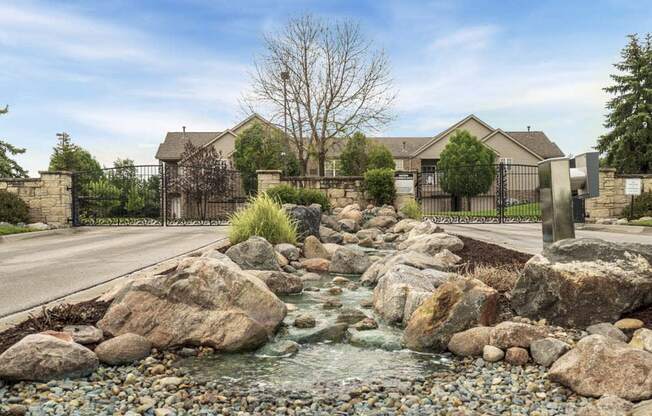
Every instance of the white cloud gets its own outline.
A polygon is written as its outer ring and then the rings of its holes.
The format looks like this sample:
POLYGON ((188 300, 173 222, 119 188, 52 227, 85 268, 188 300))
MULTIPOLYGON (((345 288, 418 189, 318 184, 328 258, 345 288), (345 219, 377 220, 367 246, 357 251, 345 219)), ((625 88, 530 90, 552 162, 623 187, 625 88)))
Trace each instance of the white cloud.
POLYGON ((452 33, 438 38, 431 44, 431 49, 450 49, 454 48, 473 49, 480 49, 486 47, 500 31, 498 26, 492 25, 483 25, 481 26, 472 26, 463 28, 452 33))

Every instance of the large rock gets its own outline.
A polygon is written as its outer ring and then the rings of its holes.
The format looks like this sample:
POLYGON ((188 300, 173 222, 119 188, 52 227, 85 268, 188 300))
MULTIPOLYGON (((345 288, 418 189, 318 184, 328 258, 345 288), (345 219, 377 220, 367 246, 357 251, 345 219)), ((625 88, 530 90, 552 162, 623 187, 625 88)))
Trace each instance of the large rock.
POLYGON ((350 219, 342 219, 338 221, 338 224, 339 228, 342 232, 355 233, 360 230, 360 228, 359 224, 354 220, 350 219))
POLYGON ((284 204, 283 208, 296 223, 297 227, 297 233, 300 241, 301 241, 310 235, 320 237, 321 207, 317 204, 313 204, 309 206, 296 205, 292 204, 284 204))
POLYGON ((340 226, 336 217, 334 216, 329 215, 325 214, 322 214, 321 219, 321 224, 336 231, 341 231, 340 226))
POLYGON ((445 351, 449 342, 454 334, 478 325, 490 326, 496 320, 497 314, 498 292, 477 279, 459 278, 443 284, 413 313, 404 332, 403 341, 408 348, 419 351, 445 351))
POLYGON ((300 344, 327 342, 341 342, 347 335, 348 324, 344 323, 337 323, 323 327, 314 329, 306 333, 302 333, 291 336, 292 339, 300 344))
POLYGON ((397 223, 394 226, 392 230, 395 233, 401 234, 406 233, 410 231, 417 226, 421 224, 421 221, 420 221, 413 219, 407 218, 401 220, 397 223))
POLYGON ((382 216, 377 216, 371 219, 365 223, 363 228, 367 229, 372 228, 387 229, 394 226, 397 222, 396 218, 392 216, 386 216, 380 215, 382 216))
POLYGON ((311 258, 301 261, 301 267, 305 268, 308 272, 324 273, 328 272, 330 265, 330 260, 322 258, 311 258))
POLYGON ((536 340, 545 338, 547 335, 547 330, 543 327, 517 322, 506 321, 500 323, 493 328, 490 335, 490 344, 499 348, 504 349, 515 347, 529 348, 531 343, 536 340))
POLYGON ((29 380, 38 381, 47 381, 53 379, 83 377, 92 373, 99 366, 98 358, 91 350, 74 342, 68 333, 43 333, 28 335, 12 346, 0 355, 0 379, 11 381, 29 380))
POLYGON ((287 314, 285 304, 276 297, 261 280, 239 269, 232 263, 218 259, 189 257, 181 261, 175 273, 141 281, 127 287, 119 293, 103 318, 98 322, 98 326, 106 333, 116 336, 126 333, 135 333, 146 337, 156 348, 167 348, 184 345, 206 345, 221 351, 234 351, 254 349, 265 343, 287 314))
POLYGON ((274 248, 268 241, 261 237, 254 236, 229 248, 225 254, 234 262, 240 266, 243 270, 280 270, 276 255, 274 248))
POLYGON ((512 292, 512 306, 519 315, 535 319, 544 318, 558 326, 585 327, 595 323, 616 321, 622 314, 652 303, 652 245, 617 244, 595 239, 570 239, 556 242, 548 247, 543 254, 535 256, 528 261, 512 292))
POLYGON ((361 230, 356 233, 356 237, 360 240, 368 239, 373 241, 376 240, 383 234, 382 231, 376 228, 372 228, 368 229, 365 229, 361 230))
POLYGON ((410 238, 399 244, 398 249, 403 250, 409 249, 415 251, 430 255, 435 255, 444 249, 446 249, 452 252, 460 251, 464 246, 463 242, 458 237, 444 233, 435 233, 431 234, 425 234, 410 238))
POLYGON ((386 257, 375 262, 365 271, 361 278, 360 283, 371 286, 375 285, 382 276, 395 265, 407 265, 421 270, 426 269, 433 269, 443 271, 451 270, 455 264, 461 260, 460 257, 447 250, 443 250, 434 256, 432 256, 412 250, 405 250, 386 257))
POLYGON ((633 347, 647 351, 652 353, 652 330, 645 328, 641 328, 635 331, 629 344, 633 347))
POLYGON ((352 204, 344 207, 337 215, 337 219, 350 219, 355 221, 356 223, 361 224, 363 219, 363 215, 358 204, 352 204))
POLYGON ((633 416, 632 411, 634 406, 631 402, 612 395, 607 395, 579 410, 576 416, 633 416))
POLYGON ((447 346, 448 350, 458 356, 481 356, 485 345, 489 344, 490 333, 492 328, 484 326, 479 326, 454 334, 451 338, 447 346))
POLYGON ((443 229, 433 222, 429 220, 425 220, 416 225, 410 229, 407 235, 407 239, 411 239, 418 236, 444 232, 443 229))
POLYGON ((111 365, 117 365, 129 363, 145 358, 149 355, 152 345, 148 339, 140 335, 131 333, 126 333, 103 342, 96 347, 95 352, 101 362, 111 365))
POLYGON ((601 335, 590 335, 580 340, 574 348, 556 361, 549 371, 549 378, 554 381, 566 386, 582 396, 600 397, 604 395, 614 395, 632 401, 646 400, 652 397, 652 354, 632 347, 627 344, 618 341, 601 335))
POLYGON ((298 261, 300 257, 300 249, 295 246, 291 244, 286 243, 282 243, 275 246, 275 250, 282 255, 289 261, 298 261))
POLYGON ((100 342, 103 338, 103 334, 102 330, 91 325, 68 325, 63 328, 63 332, 69 333, 72 337, 75 342, 83 345, 90 344, 94 344, 100 342))
POLYGON ((592 325, 586 328, 587 332, 592 335, 595 334, 599 334, 604 336, 613 338, 622 342, 627 342, 627 336, 623 332, 623 331, 615 327, 613 324, 605 322, 606 323, 601 323, 592 325))
POLYGON ((560 340, 553 338, 543 338, 531 342, 530 346, 530 350, 533 360, 538 364, 545 367, 551 366, 557 359, 570 350, 570 346, 566 343, 560 340))
POLYGON ((363 250, 349 247, 341 247, 337 249, 332 257, 329 269, 330 273, 360 274, 364 273, 371 265, 371 261, 363 250))
POLYGON ((317 258, 326 259, 330 259, 331 257, 329 253, 319 240, 319 239, 313 236, 310 236, 305 239, 303 247, 303 253, 304 257, 308 259, 317 258))
POLYGON ((338 244, 342 243, 343 239, 342 234, 334 230, 327 227, 321 226, 320 229, 320 238, 323 243, 331 243, 338 244))
POLYGON ((262 280, 273 293, 277 295, 299 293, 303 290, 303 280, 297 275, 284 272, 274 271, 256 271, 252 270, 250 273, 262 280))
POLYGON ((404 265, 394 265, 380 279, 374 290, 373 301, 373 307, 387 322, 395 324, 405 324, 413 313, 432 293, 443 282, 457 275, 431 270, 426 273, 416 268, 404 265))

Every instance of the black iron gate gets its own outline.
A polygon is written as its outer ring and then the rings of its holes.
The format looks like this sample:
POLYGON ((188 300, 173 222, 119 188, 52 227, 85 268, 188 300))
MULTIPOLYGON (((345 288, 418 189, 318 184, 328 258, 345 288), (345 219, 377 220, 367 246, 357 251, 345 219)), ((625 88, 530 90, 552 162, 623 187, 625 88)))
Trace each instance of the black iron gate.
POLYGON ((240 173, 230 169, 226 165, 209 167, 162 165, 128 165, 89 172, 78 172, 73 175, 73 224, 77 226, 158 226, 191 225, 216 225, 228 223, 229 215, 241 208, 246 202, 247 197, 243 188, 240 173))

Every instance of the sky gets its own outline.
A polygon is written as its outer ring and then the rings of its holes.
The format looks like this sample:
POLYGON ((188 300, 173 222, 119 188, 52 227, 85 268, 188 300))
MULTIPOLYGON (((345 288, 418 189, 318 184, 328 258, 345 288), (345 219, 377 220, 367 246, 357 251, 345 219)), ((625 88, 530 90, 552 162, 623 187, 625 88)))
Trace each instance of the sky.
POLYGON ((397 98, 393 106, 394 120, 376 135, 432 136, 469 114, 475 114, 489 124, 507 130, 542 130, 567 153, 577 154, 592 149, 603 130, 607 94, 603 92, 629 34, 652 30, 652 0, 535 1, 494 0, 391 1, 379 0, 285 1, 133 0, 73 1, 1 0, 0 5, 0 105, 8 104, 10 112, 0 118, 0 138, 28 150, 17 159, 34 176, 46 168, 58 132, 67 131, 75 143, 89 150, 107 168, 117 158, 130 158, 139 163, 155 163, 154 154, 167 131, 178 131, 185 125, 189 131, 224 130, 246 117, 240 101, 249 89, 254 58, 263 52, 263 36, 279 29, 289 17, 310 13, 328 20, 351 19, 358 22, 367 38, 388 55, 397 98))

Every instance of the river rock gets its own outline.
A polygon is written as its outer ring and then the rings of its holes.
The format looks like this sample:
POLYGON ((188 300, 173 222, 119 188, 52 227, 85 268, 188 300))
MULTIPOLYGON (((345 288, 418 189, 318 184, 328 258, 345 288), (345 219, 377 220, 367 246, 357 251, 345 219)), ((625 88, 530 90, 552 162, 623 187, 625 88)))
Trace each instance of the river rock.
POLYGON ((652 331, 646 328, 642 328, 635 331, 629 344, 630 345, 635 348, 642 349, 648 352, 652 353, 652 331))
POLYGON ((283 208, 295 222, 297 227, 297 235, 300 241, 303 241, 309 235, 320 237, 321 207, 317 204, 313 204, 309 206, 296 205, 292 204, 284 204, 283 208))
POLYGON ((504 358, 506 362, 512 365, 518 366, 522 366, 526 364, 529 360, 529 355, 527 350, 523 348, 517 347, 512 347, 507 349, 504 358))
POLYGON ((601 398, 586 406, 579 410, 576 416, 635 416, 631 414, 634 406, 631 402, 622 399, 616 396, 606 395, 601 398))
POLYGON ((336 323, 346 323, 350 325, 354 324, 363 320, 367 318, 366 314, 359 310, 352 308, 342 308, 339 314, 336 319, 336 323))
POLYGON ((323 247, 325 248, 328 253, 329 257, 331 260, 336 251, 342 247, 341 245, 333 243, 323 243, 323 247))
POLYGON ((250 273, 262 280, 273 293, 277 295, 299 293, 303 290, 303 281, 298 275, 277 271, 264 271, 252 270, 250 273))
POLYGON ((302 261, 301 264, 302 267, 311 272, 324 273, 328 272, 330 264, 329 260, 322 258, 309 258, 302 261))
POLYGON ((560 357, 571 349, 570 345, 560 340, 548 337, 546 338, 535 340, 530 343, 530 351, 533 361, 542 366, 549 367, 560 357))
POLYGON ((442 233, 443 229, 433 222, 429 220, 425 220, 416 225, 409 231, 407 235, 407 239, 414 238, 418 236, 437 233, 442 233))
POLYGON ((317 238, 313 236, 309 236, 304 240, 303 251, 304 257, 308 259, 317 258, 326 259, 330 259, 330 255, 323 245, 321 241, 317 238))
POLYGON ((528 261, 512 292, 512 306, 519 315, 538 320, 544 318, 549 322, 557 325, 571 327, 585 327, 595 323, 616 321, 622 314, 652 303, 652 245, 620 244, 594 239, 581 238, 562 240, 548 246, 542 255, 537 255, 528 261))
POLYGON ((321 219, 321 224, 336 231, 342 231, 340 228, 340 224, 338 223, 338 219, 334 216, 329 215, 325 214, 322 214, 321 219))
POLYGON ((298 261, 300 257, 300 249, 295 246, 291 244, 286 243, 278 244, 274 247, 276 251, 282 255, 290 261, 298 261))
POLYGON ((504 351, 502 349, 489 345, 484 345, 482 356, 484 361, 492 363, 497 362, 503 359, 505 355, 504 351))
POLYGON ((356 233, 356 237, 361 241, 367 239, 374 241, 376 240, 383 234, 382 231, 376 228, 372 228, 368 229, 365 229, 361 230, 356 233))
POLYGON ((408 219, 404 219, 400 220, 397 224, 395 224, 392 230, 395 233, 401 234, 406 233, 410 231, 415 227, 420 224, 421 224, 421 221, 416 220, 407 218, 408 219))
POLYGON ((300 344, 327 342, 341 342, 346 337, 348 324, 344 323, 337 323, 321 328, 317 328, 307 333, 303 333, 293 336, 294 340, 300 344))
POLYGON ((296 317, 294 321, 293 325, 298 328, 312 328, 316 326, 316 321, 314 317, 310 315, 305 314, 301 314, 296 317))
POLYGON ((644 323, 641 320, 632 318, 625 318, 621 319, 614 323, 615 327, 623 331, 634 331, 643 327, 644 323))
POLYGON ((320 239, 323 243, 327 243, 340 244, 343 242, 343 238, 342 234, 338 232, 327 227, 321 226, 320 229, 320 239))
POLYGON ((380 215, 370 219, 364 224, 363 228, 368 229, 387 229, 394 226, 398 222, 394 216, 388 216, 380 215))
POLYGON ((364 251, 355 248, 345 247, 341 247, 337 249, 332 257, 331 263, 328 270, 332 273, 361 274, 365 272, 371 265, 371 261, 364 251))
POLYGON ((386 321, 394 324, 406 324, 412 314, 432 293, 443 281, 456 276, 446 273, 432 270, 427 274, 416 268, 404 265, 395 265, 386 272, 379 280, 374 290, 373 301, 374 308, 381 316, 386 321))
POLYGON ((395 351, 401 349, 401 341, 399 336, 377 329, 361 331, 353 328, 348 328, 349 344, 362 348, 371 348, 382 349, 388 351, 395 351))
POLYGON ((343 219, 338 221, 338 225, 339 225, 341 231, 349 233, 355 233, 360 230, 360 226, 359 225, 355 220, 349 219, 343 219))
POLYGON ((458 356, 466 357, 467 356, 481 356, 485 345, 489 344, 489 339, 492 328, 484 326, 479 326, 460 332, 454 334, 449 341, 447 346, 448 350, 458 356))
POLYGON ((632 347, 619 341, 600 335, 590 335, 580 340, 572 350, 565 354, 554 363, 549 371, 549 379, 568 387, 578 394, 585 396, 598 397, 605 395, 614 395, 627 400, 634 401, 649 399, 652 395, 652 354, 632 347))
POLYGON ((358 204, 351 204, 346 206, 337 214, 337 218, 341 220, 342 219, 350 219, 355 221, 356 223, 361 224, 363 219, 363 215, 358 204))
POLYGON ((220 351, 236 351, 254 349, 265 343, 283 320, 286 314, 285 304, 273 294, 261 280, 239 269, 235 265, 215 259, 190 257, 182 260, 176 272, 168 275, 145 280, 130 286, 117 295, 104 317, 97 324, 106 333, 116 336, 126 333, 135 333, 146 337, 158 349, 187 345, 208 346, 220 351))
POLYGON ((125 333, 103 342, 95 348, 95 352, 101 362, 111 365, 118 365, 130 363, 147 357, 150 353, 152 345, 150 341, 146 338, 137 334, 131 333, 125 333))
POLYGON ((361 277, 360 282, 365 285, 370 286, 374 286, 382 276, 390 270, 394 265, 407 265, 421 270, 426 269, 433 269, 443 271, 447 271, 454 267, 457 262, 461 260, 458 256, 445 249, 433 256, 411 250, 400 251, 375 262, 365 271, 361 277))
POLYGON ((357 238, 355 234, 344 232, 342 233, 343 237, 343 243, 346 244, 357 244, 359 243, 359 239, 357 238))
POLYGON ((0 355, 0 379, 10 381, 32 380, 37 381, 48 381, 54 379, 84 377, 90 374, 97 368, 99 363, 96 354, 87 348, 74 342, 68 333, 41 333, 27 335, 0 355))
POLYGON ((435 233, 433 234, 423 234, 406 240, 398 245, 398 250, 404 250, 408 249, 430 255, 434 256, 442 250, 446 249, 452 252, 460 251, 464 246, 463 242, 458 237, 444 233, 435 233))
POLYGON ((512 347, 516 347, 529 348, 531 343, 536 340, 545 338, 547 335, 547 330, 543 327, 517 322, 506 321, 500 323, 493 328, 490 335, 490 340, 489 344, 502 349, 506 349, 512 347))
POLYGON ((378 327, 378 323, 372 318, 366 317, 353 325, 351 326, 355 329, 359 331, 370 330, 379 328, 378 327))
POLYGON ((63 328, 63 332, 69 333, 74 341, 82 345, 93 344, 100 342, 103 338, 103 334, 102 330, 91 325, 68 325, 63 328))
POLYGON ((586 330, 590 335, 598 334, 613 338, 622 342, 627 342, 627 336, 620 329, 616 328, 613 324, 604 322, 606 323, 601 323, 592 325, 587 327, 586 330))
POLYGON ((445 351, 450 340, 454 334, 478 325, 487 326, 493 324, 497 316, 498 292, 476 279, 461 278, 446 282, 437 289, 412 315, 404 332, 403 341, 408 348, 418 351, 445 351))
POLYGON ((267 344, 257 351, 257 354, 265 356, 276 357, 286 357, 294 354, 298 352, 299 348, 299 343, 289 340, 282 340, 267 344))
POLYGON ((254 236, 229 248, 225 254, 234 262, 240 266, 243 270, 280 270, 274 248, 268 241, 261 237, 254 236))

